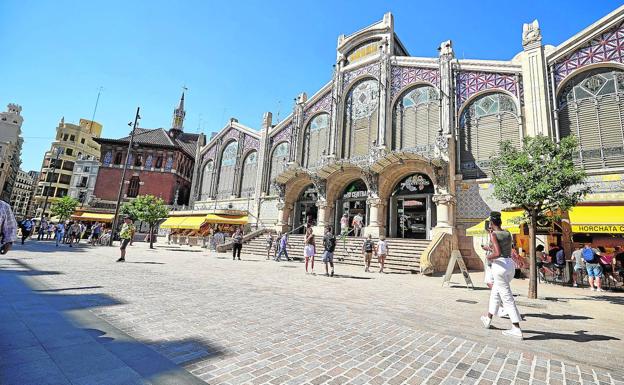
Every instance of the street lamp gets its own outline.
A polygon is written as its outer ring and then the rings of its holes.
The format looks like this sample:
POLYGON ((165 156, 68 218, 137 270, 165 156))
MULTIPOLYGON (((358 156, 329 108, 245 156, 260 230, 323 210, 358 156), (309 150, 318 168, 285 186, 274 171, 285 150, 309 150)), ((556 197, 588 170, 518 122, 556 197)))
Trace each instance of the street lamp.
POLYGON ((56 167, 58 161, 60 156, 64 151, 63 147, 58 146, 60 147, 56 147, 56 155, 52 164, 51 171, 51 175, 50 179, 47 193, 45 195, 45 199, 43 207, 41 214, 40 222, 40 226, 43 221, 48 201, 50 194, 55 173, 56 167))
POLYGON ((115 233, 118 221, 119 210, 124 186, 125 182, 125 176, 127 171, 128 163, 130 156, 132 150, 135 132, 138 124, 138 120, 141 118, 139 114, 140 110, 140 107, 137 107, 136 113, 130 136, 126 158, 124 162, 122 174, 119 188, 117 200, 115 208, 115 212, 112 223, 111 236, 109 242, 109 246, 112 246, 115 233))

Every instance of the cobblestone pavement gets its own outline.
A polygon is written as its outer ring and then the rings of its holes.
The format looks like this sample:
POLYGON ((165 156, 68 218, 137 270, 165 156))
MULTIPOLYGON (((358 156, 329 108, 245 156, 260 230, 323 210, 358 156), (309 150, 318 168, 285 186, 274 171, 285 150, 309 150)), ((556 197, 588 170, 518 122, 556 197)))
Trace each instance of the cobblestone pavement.
MULTIPOLYGON (((83 300, 93 313, 124 333, 147 345, 209 384, 603 384, 624 385, 624 323, 622 319, 624 300, 620 292, 597 295, 586 290, 540 285, 542 299, 534 301, 518 296, 521 312, 526 316, 524 342, 502 337, 500 330, 509 327, 509 320, 494 320, 494 330, 483 330, 477 317, 486 309, 489 291, 441 287, 441 278, 409 275, 366 273, 355 267, 337 266, 338 277, 304 275, 303 263, 278 263, 266 261, 260 257, 243 256, 243 261, 232 261, 227 254, 212 254, 199 249, 162 246, 150 251, 141 243, 129 248, 126 264, 115 263, 117 248, 80 248, 56 250, 52 244, 32 242, 24 248, 17 246, 1 263, 2 268, 23 261, 38 270, 59 273, 34 275, 28 278, 68 295, 101 294, 110 300, 98 304, 98 296, 87 296, 83 300)), ((515 293, 526 294, 526 281, 513 282, 515 293)), ((321 273, 322 265, 317 263, 316 272, 321 273)), ((473 278, 477 283, 481 277, 477 273, 473 278)))

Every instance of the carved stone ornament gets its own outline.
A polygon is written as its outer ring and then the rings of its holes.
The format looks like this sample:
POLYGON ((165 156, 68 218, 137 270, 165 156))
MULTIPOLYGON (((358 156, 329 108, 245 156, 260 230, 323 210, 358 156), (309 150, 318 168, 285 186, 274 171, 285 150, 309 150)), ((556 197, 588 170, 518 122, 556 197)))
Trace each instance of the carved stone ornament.
POLYGON ((534 43, 540 43, 542 39, 541 32, 538 21, 534 20, 532 23, 528 23, 523 24, 522 43, 523 47, 524 46, 530 45, 534 43))
POLYGON ((432 201, 437 204, 447 204, 447 205, 456 203, 456 197, 450 194, 439 194, 437 195, 432 196, 432 201))
POLYGON ((326 201, 326 180, 318 176, 318 174, 311 172, 313 173, 309 173, 309 176, 315 188, 318 195, 318 200, 326 201))
POLYGON ((436 147, 440 154, 443 155, 448 155, 449 139, 447 135, 441 130, 439 130, 436 137, 435 141, 436 147))
POLYGON ((362 178, 366 185, 368 189, 368 197, 373 198, 378 197, 379 188, 378 183, 378 174, 369 168, 365 168, 361 173, 362 178))
POLYGON ((436 182, 435 189, 438 194, 441 190, 446 190, 448 187, 448 163, 440 159, 436 159, 438 160, 432 164, 434 173, 435 174, 436 182))
POLYGON ((439 54, 440 58, 449 60, 453 58, 454 58, 454 53, 451 40, 448 40, 441 43, 439 49, 439 54))
POLYGON ((279 196, 280 201, 284 201, 283 200, 285 196, 285 188, 284 184, 279 183, 275 181, 272 181, 271 186, 277 193, 278 198, 279 196))

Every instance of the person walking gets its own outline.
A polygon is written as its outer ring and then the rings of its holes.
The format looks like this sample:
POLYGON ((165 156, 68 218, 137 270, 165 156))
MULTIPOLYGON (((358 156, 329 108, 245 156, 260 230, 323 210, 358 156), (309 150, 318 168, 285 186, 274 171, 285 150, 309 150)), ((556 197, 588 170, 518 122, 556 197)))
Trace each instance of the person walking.
POLYGON ((602 268, 600 264, 600 258, 601 254, 598 249, 594 249, 590 243, 586 243, 583 249, 582 254, 585 264, 588 277, 589 284, 591 291, 597 291, 602 292, 604 291, 601 286, 601 280, 603 273, 602 268))
POLYGON ((22 246, 24 244, 26 239, 30 236, 33 230, 34 226, 34 221, 31 219, 26 218, 22 221, 20 225, 21 231, 21 242, 22 246))
POLYGON ((58 247, 59 243, 63 244, 63 239, 65 235, 65 227, 63 223, 59 222, 56 226, 55 233, 56 247, 58 247))
POLYGON ((52 223, 50 223, 47 229, 46 240, 48 240, 52 239, 53 232, 55 231, 55 225, 52 223))
POLYGON ((270 260, 270 255, 273 244, 273 237, 271 233, 268 233, 266 238, 266 242, 267 260, 270 260))
POLYGON ((336 239, 332 232, 331 226, 327 226, 324 233, 323 241, 324 251, 322 260, 325 266, 325 275, 333 277, 334 275, 334 265, 333 261, 334 253, 336 245, 336 239), (330 275, 328 268, 328 264, 331 268, 331 273, 330 275))
POLYGON ((285 256, 287 261, 291 260, 289 257, 287 249, 288 245, 288 234, 284 233, 281 238, 280 240, 279 251, 275 260, 278 262, 282 261, 281 260, 281 256, 283 255, 285 256))
POLYGON ((354 217, 352 221, 352 225, 354 232, 354 236, 359 238, 362 234, 363 218, 360 213, 357 213, 354 217))
POLYGON ((133 225, 132 220, 127 214, 124 218, 124 222, 121 228, 119 235, 121 244, 120 245, 120 258, 115 262, 125 262, 126 249, 128 245, 135 230, 135 226, 133 225))
POLYGON ((512 323, 512 329, 502 331, 504 335, 520 339, 524 339, 520 325, 521 317, 515 302, 511 289, 510 284, 515 272, 515 267, 511 257, 512 247, 512 237, 508 230, 501 230, 502 222, 500 212, 490 212, 489 233, 490 244, 482 248, 489 252, 487 258, 491 263, 491 269, 493 277, 493 286, 490 295, 489 307, 487 315, 481 316, 481 320, 485 328, 489 329, 491 325, 493 315, 498 313, 502 300, 502 305, 509 316, 512 323))
POLYGON ((13 244, 17 239, 17 230, 18 226, 15 218, 10 206, 5 201, 0 201, 0 254, 4 255, 10 250, 13 244))
POLYGON ((385 261, 389 251, 389 248, 386 240, 384 236, 381 236, 378 242, 377 243, 375 250, 376 256, 377 254, 378 261, 379 267, 380 265, 379 273, 384 273, 384 269, 385 261))
POLYGON ((37 239, 39 241, 44 240, 46 231, 48 226, 48 223, 46 219, 44 218, 41 222, 38 230, 37 239))
POLYGON ((232 234, 233 252, 233 260, 236 260, 237 256, 239 261, 241 260, 240 255, 242 250, 243 240, 243 234, 240 228, 237 228, 233 235, 232 234))
POLYGON ((341 236, 342 238, 346 237, 349 231, 349 217, 348 213, 345 212, 341 218, 340 222, 341 230, 341 236))
POLYGON ((311 262, 311 272, 314 276, 314 269, 315 247, 315 238, 313 232, 313 228, 308 226, 304 239, 304 247, 305 269, 307 275, 309 273, 308 266, 309 262, 311 262))
POLYGON ((78 222, 74 222, 70 227, 69 247, 73 247, 73 243, 78 243, 78 240, 80 236, 81 228, 79 223, 78 222))
POLYGON ((103 225, 98 222, 97 222, 93 225, 91 233, 91 245, 94 246, 96 245, 101 234, 102 226, 103 225))
POLYGON ((572 276, 573 282, 573 287, 578 287, 579 277, 580 273, 583 268, 583 249, 581 245, 577 244, 571 256, 570 261, 574 262, 575 264, 573 268, 573 272, 572 276))
POLYGON ((372 254, 374 249, 374 244, 372 240, 372 236, 373 235, 369 234, 363 243, 362 248, 362 252, 364 259, 365 268, 364 272, 370 272, 370 266, 372 258, 372 254))

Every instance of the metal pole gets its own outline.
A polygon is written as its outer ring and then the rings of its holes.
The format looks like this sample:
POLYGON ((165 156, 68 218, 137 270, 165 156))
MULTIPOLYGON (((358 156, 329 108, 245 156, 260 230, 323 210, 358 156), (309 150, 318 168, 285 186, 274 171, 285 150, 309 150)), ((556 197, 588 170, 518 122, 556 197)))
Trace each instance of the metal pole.
POLYGON ((40 227, 43 220, 48 202, 49 197, 55 173, 56 165, 59 159, 61 151, 62 151, 62 147, 57 147, 56 151, 56 155, 53 163, 51 169, 52 174, 51 175, 47 193, 45 197, 43 208, 41 213, 40 222, 40 227))
POLYGON ((109 246, 112 246, 115 233, 118 221, 118 217, 125 179, 126 171, 127 173, 128 162, 132 148, 134 137, 135 131, 138 124, 138 121, 140 118, 139 112, 141 107, 137 107, 135 118, 132 129, 126 157, 124 164, 120 183, 116 205, 115 212, 112 223, 111 236, 109 242, 109 246))

